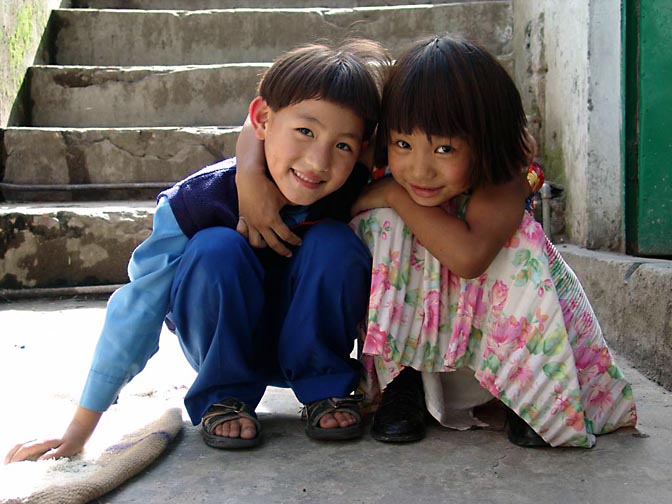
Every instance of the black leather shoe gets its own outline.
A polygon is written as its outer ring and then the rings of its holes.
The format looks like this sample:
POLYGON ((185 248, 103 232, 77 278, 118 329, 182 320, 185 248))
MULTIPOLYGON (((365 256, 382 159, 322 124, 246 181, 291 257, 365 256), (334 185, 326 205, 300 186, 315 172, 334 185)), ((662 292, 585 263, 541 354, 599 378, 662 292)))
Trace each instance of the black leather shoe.
POLYGON ((506 407, 506 430, 509 441, 521 447, 550 447, 550 445, 545 441, 522 419, 510 409, 506 407))
POLYGON ((427 412, 424 400, 424 393, 420 372, 410 368, 405 368, 388 386, 384 391, 381 404, 374 417, 370 434, 376 441, 401 443, 418 441, 424 438, 426 430, 426 422, 427 412))

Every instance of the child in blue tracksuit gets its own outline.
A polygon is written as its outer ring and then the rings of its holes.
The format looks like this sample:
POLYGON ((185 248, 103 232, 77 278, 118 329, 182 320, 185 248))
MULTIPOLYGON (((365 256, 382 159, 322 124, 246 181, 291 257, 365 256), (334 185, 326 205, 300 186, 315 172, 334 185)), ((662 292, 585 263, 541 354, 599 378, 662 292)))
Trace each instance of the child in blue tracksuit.
POLYGON ((380 85, 377 73, 388 63, 383 49, 373 42, 356 40, 335 48, 319 45, 298 48, 277 59, 259 83, 258 95, 250 104, 249 115, 256 137, 264 141, 268 174, 287 201, 282 218, 303 240, 290 257, 252 248, 236 230, 238 211, 235 158, 204 168, 159 195, 152 235, 135 250, 128 268, 131 282, 115 292, 109 301, 105 323, 78 408, 63 438, 16 446, 7 454, 6 463, 39 456, 46 458, 74 455, 83 448, 103 412, 117 399, 120 389, 142 370, 150 357, 157 351, 163 320, 179 339, 188 361, 198 373, 184 400, 193 425, 200 424, 205 443, 218 448, 248 448, 261 442, 261 428, 254 411, 268 385, 290 386, 305 407, 306 433, 314 439, 347 439, 361 436, 362 428, 358 402, 352 395, 360 379, 360 364, 349 357, 368 303, 371 261, 368 250, 348 227, 349 208, 368 179, 368 171, 356 161, 377 123, 380 85))

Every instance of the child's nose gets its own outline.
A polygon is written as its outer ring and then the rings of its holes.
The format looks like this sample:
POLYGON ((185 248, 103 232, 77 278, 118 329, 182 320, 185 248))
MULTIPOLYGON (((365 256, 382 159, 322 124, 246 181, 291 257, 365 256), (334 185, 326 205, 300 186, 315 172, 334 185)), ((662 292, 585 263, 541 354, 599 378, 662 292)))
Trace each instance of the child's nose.
POLYGON ((326 146, 318 145, 316 142, 309 150, 307 154, 306 159, 311 169, 317 172, 325 172, 329 170, 331 160, 330 149, 326 146))
POLYGON ((434 177, 435 173, 432 156, 424 153, 418 153, 412 161, 412 165, 410 168, 412 172, 413 176, 419 180, 425 179, 429 179, 434 177))

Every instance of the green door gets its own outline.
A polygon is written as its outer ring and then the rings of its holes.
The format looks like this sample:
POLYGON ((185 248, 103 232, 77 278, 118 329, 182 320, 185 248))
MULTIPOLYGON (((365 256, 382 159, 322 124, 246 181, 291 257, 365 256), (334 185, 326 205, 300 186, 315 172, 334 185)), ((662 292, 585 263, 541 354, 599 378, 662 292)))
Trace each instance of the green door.
POLYGON ((626 248, 629 254, 648 256, 672 256, 672 0, 626 0, 625 25, 626 54, 625 59, 625 100, 626 174, 625 209, 626 248))

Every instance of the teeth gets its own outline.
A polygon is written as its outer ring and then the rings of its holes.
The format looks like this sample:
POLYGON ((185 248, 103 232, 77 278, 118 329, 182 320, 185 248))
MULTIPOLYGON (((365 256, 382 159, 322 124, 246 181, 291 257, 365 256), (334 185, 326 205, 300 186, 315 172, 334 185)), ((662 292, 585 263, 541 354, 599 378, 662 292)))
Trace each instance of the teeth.
POLYGON ((309 182, 307 183, 317 184, 323 182, 319 179, 313 179, 293 169, 293 173, 299 178, 304 181, 309 182))

